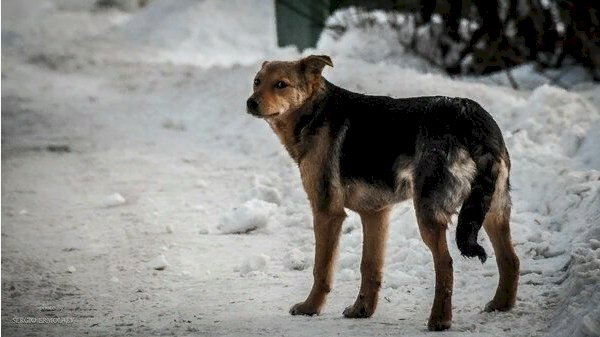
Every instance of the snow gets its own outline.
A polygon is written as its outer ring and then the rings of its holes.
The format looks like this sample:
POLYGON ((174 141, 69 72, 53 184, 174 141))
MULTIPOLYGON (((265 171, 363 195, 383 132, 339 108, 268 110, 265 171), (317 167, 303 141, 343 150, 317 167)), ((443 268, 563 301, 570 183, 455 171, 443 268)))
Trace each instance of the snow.
POLYGON ((126 203, 126 199, 119 193, 118 192, 110 195, 104 198, 102 202, 102 206, 105 207, 109 208, 110 207, 114 207, 122 205, 126 203))
POLYGON ((388 14, 381 11, 375 11, 367 17, 358 13, 353 7, 335 12, 327 21, 328 26, 344 26, 348 29, 341 35, 333 31, 325 31, 320 37, 317 43, 317 50, 329 55, 337 60, 341 57, 361 60, 372 63, 382 62, 388 64, 393 64, 429 72, 436 70, 425 61, 412 55, 405 53, 404 48, 398 41, 407 41, 409 30, 398 31, 390 25, 392 18, 401 24, 409 21, 403 14, 388 18, 388 14), (365 23, 364 20, 373 20, 373 23, 365 23))
POLYGON ((304 253, 300 250, 296 248, 293 248, 286 253, 283 257, 283 265, 290 270, 296 270, 301 271, 307 269, 310 265, 308 260, 304 253))
POLYGON ((225 234, 241 234, 250 232, 265 228, 269 221, 270 216, 275 210, 278 205, 271 203, 256 199, 253 199, 248 201, 239 207, 233 209, 222 217, 220 224, 216 228, 225 234))
POLYGON ((209 67, 218 65, 227 66, 234 63, 252 64, 276 50, 274 20, 263 20, 274 16, 274 6, 261 5, 262 0, 201 1, 194 0, 180 0, 176 1, 151 1, 146 9, 134 17, 117 30, 127 44, 150 46, 172 62, 191 62, 209 67), (243 56, 238 52, 244 50, 243 56), (242 6, 245 11, 239 11, 242 6))
POLYGON ((240 273, 240 275, 245 275, 250 273, 263 272, 267 270, 270 259, 270 257, 261 253, 260 255, 255 255, 247 257, 240 266, 235 267, 233 270, 240 273))
MULTIPOLYGON (((2 328, 7 335, 74 335, 84 331, 96 335, 339 335, 429 335, 425 326, 433 296, 434 273, 430 254, 420 239, 411 202, 397 205, 392 215, 379 308, 371 320, 342 320, 341 311, 354 300, 359 285, 362 232, 359 217, 351 212, 343 227, 334 288, 321 317, 289 317, 288 308, 309 294, 314 244, 311 215, 297 169, 267 124, 244 113, 244 103, 250 92, 252 79, 263 59, 299 58, 293 50, 274 48, 273 4, 269 1, 167 1, 155 0, 145 9, 126 13, 112 10, 92 12, 90 2, 13 0, 2 3, 2 328), (75 317, 73 324, 13 324, 12 317, 43 317, 75 317), (45 303, 64 310, 47 313, 35 309, 45 303), (69 152, 48 151, 50 145, 68 145, 69 152)), ((498 277, 494 258, 483 264, 462 258, 454 244, 454 225, 448 234, 455 272, 453 325, 447 336, 597 336, 600 323, 600 160, 600 85, 582 82, 568 90, 532 80, 517 91, 488 78, 453 79, 429 70, 420 60, 392 46, 383 28, 371 28, 334 39, 322 35, 317 49, 305 53, 330 53, 335 68, 326 68, 325 76, 335 84, 355 91, 395 96, 440 95, 469 97, 479 102, 494 116, 503 131, 512 160, 512 238, 522 266, 517 306, 508 313, 481 313, 484 304, 492 297, 498 277)), ((489 255, 494 253, 484 233, 479 238, 489 255)), ((532 78, 525 68, 518 70, 522 78, 532 78)))
POLYGON ((165 256, 165 255, 162 254, 157 256, 153 259, 147 263, 147 266, 152 269, 158 270, 162 270, 166 269, 169 265, 169 264, 165 256))

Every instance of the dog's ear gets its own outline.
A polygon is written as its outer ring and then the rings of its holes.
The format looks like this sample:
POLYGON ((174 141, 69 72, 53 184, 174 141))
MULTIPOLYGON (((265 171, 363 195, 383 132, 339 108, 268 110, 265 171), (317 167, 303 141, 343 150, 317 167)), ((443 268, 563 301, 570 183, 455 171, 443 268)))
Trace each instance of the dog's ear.
POLYGON ((323 69, 327 65, 333 67, 332 61, 330 57, 326 55, 311 55, 301 60, 300 61, 300 68, 302 72, 313 75, 320 75, 323 69))
POLYGON ((261 66, 262 69, 263 67, 264 69, 265 65, 269 63, 268 61, 264 61, 261 66))

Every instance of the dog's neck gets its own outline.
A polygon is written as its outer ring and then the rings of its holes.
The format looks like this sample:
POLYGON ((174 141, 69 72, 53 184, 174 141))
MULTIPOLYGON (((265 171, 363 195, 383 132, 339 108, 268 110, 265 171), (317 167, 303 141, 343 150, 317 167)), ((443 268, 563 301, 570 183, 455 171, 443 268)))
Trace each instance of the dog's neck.
POLYGON ((311 128, 317 128, 322 124, 328 98, 330 94, 328 91, 332 85, 322 78, 320 82, 314 90, 312 95, 299 107, 283 114, 267 120, 267 121, 282 143, 294 161, 299 163, 304 155, 310 150, 312 143, 310 138, 315 134, 306 131, 311 128))

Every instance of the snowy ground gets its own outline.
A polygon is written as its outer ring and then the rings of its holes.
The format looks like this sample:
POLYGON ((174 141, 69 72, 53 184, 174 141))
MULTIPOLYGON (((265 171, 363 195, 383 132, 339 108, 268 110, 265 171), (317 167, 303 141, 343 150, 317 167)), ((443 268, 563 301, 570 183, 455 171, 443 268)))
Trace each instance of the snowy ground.
MULTIPOLYGON (((272 3, 259 0, 156 1, 140 12, 90 11, 92 1, 59 1, 7 0, 2 5, 2 329, 5 335, 212 335, 354 336, 377 335, 431 336, 425 325, 433 296, 433 269, 430 254, 420 239, 410 203, 398 204, 393 216, 380 306, 373 318, 365 320, 344 320, 340 312, 356 298, 361 235, 359 219, 351 214, 344 227, 334 290, 321 317, 291 317, 288 308, 304 298, 310 288, 313 242, 309 209, 296 168, 266 124, 243 112, 254 74, 263 59, 299 57, 291 50, 275 49, 272 3)), ((460 81, 404 68, 396 52, 388 59, 372 59, 382 45, 370 42, 371 51, 356 52, 357 37, 338 41, 323 38, 318 49, 332 54, 335 67, 324 74, 332 82, 356 91, 401 96, 441 94, 474 98, 493 114, 503 129, 513 161, 513 237, 522 268, 517 306, 510 313, 481 313, 496 288, 497 274, 494 258, 484 264, 461 258, 454 244, 451 248, 455 268, 454 325, 441 336, 600 336, 600 156, 600 86, 585 83, 570 92, 546 85, 519 92, 474 80, 460 81)), ((479 237, 489 254, 493 251, 484 233, 479 237)), ((361 31, 362 40, 375 36, 361 31)), ((447 234, 453 243, 453 229, 447 234)))

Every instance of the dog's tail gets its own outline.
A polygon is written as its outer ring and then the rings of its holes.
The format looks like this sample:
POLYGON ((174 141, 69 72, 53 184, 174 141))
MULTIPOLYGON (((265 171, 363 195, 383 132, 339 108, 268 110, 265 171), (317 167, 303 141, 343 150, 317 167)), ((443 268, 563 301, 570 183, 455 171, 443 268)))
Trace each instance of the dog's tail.
POLYGON ((477 163, 477 172, 472 182, 469 196, 465 199, 459 214, 456 232, 456 239, 457 245, 462 255, 466 257, 478 257, 483 264, 487 260, 487 255, 483 247, 477 243, 477 235, 482 226, 486 216, 505 217, 509 217, 510 212, 509 179, 508 174, 510 166, 510 162, 508 154, 505 150, 501 158, 496 158, 490 154, 478 158, 477 163))

